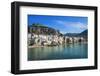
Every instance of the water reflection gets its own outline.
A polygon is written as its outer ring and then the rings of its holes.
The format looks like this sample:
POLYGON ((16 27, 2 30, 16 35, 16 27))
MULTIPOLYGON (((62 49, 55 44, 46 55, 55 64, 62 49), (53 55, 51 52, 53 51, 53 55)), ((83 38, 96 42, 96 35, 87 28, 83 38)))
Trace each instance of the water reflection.
POLYGON ((49 47, 51 46, 47 47, 47 46, 44 47, 28 48, 28 59, 29 61, 36 60, 46 60, 61 59, 72 59, 87 58, 88 57, 88 53, 87 49, 88 51, 87 47, 87 43, 77 43, 73 44, 67 44, 56 46, 49 47))

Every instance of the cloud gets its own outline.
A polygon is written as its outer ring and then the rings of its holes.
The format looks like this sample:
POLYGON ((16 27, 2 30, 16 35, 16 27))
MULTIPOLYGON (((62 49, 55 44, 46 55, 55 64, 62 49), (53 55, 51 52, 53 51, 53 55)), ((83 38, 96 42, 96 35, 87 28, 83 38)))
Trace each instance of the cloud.
POLYGON ((69 28, 73 27, 71 28, 83 29, 87 29, 87 25, 83 23, 79 22, 68 22, 66 21, 56 20, 56 23, 61 24, 67 27, 71 27, 69 28))

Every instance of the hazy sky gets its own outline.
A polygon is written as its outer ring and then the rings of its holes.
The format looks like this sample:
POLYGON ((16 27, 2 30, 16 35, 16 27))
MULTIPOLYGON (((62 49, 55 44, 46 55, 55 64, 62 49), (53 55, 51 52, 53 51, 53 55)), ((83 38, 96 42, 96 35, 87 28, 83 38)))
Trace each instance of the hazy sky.
POLYGON ((88 21, 88 17, 84 17, 72 16, 58 16, 44 15, 28 15, 28 25, 32 25, 33 23, 37 23, 44 24, 46 26, 51 27, 55 29, 60 31, 60 32, 64 34, 67 33, 79 33, 85 30, 86 28, 87 30, 88 21))

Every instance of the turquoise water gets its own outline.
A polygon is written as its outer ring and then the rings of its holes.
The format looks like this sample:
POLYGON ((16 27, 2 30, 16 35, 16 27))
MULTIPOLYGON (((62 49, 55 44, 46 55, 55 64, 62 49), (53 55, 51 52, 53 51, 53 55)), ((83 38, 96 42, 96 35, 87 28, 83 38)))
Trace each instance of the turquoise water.
POLYGON ((74 59, 87 58, 88 56, 88 48, 87 43, 76 43, 72 44, 65 44, 57 46, 50 46, 46 47, 48 46, 43 47, 29 48, 28 49, 28 61, 37 60, 50 60, 65 59, 74 59))

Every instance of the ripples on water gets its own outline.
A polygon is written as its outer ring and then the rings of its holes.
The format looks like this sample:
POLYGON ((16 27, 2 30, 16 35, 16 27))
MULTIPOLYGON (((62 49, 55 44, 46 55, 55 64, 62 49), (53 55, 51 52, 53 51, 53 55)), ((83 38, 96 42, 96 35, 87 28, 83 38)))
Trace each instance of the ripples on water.
POLYGON ((87 43, 76 43, 72 44, 65 44, 57 46, 52 46, 46 47, 48 46, 43 47, 29 48, 28 49, 28 61, 37 60, 49 60, 64 59, 74 59, 87 58, 88 56, 88 47, 87 43))

